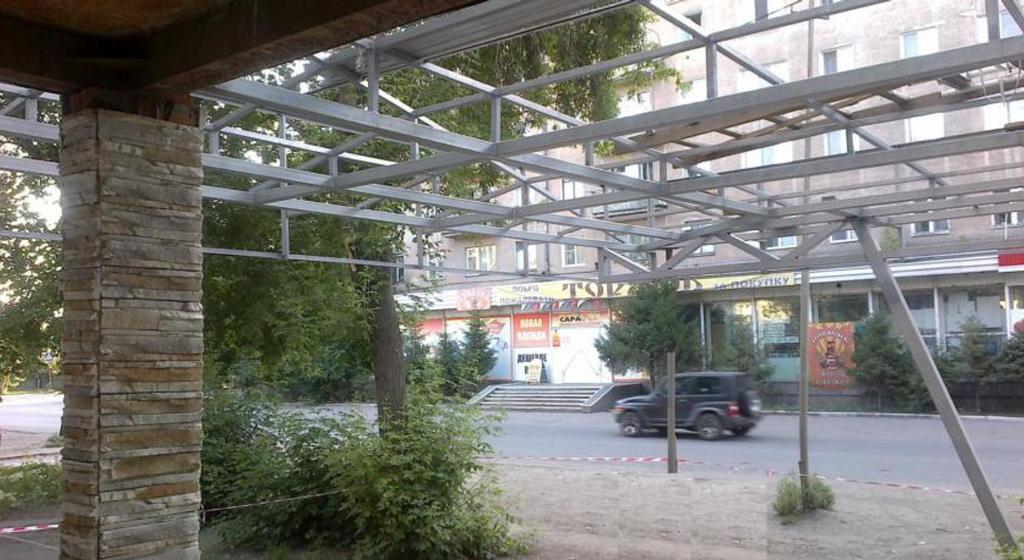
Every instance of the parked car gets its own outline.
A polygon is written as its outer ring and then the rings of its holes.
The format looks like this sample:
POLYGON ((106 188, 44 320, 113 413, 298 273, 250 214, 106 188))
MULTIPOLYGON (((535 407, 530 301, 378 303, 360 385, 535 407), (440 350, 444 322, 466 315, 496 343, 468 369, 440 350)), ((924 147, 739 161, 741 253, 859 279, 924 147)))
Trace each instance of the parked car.
MULTIPOLYGON (((703 440, 718 440, 727 430, 738 436, 746 435, 761 418, 761 402, 749 374, 730 372, 696 372, 676 374, 676 428, 695 431, 703 440)), ((662 379, 653 393, 618 400, 611 411, 622 433, 628 437, 636 437, 650 429, 665 430, 667 425, 666 379, 662 379)))

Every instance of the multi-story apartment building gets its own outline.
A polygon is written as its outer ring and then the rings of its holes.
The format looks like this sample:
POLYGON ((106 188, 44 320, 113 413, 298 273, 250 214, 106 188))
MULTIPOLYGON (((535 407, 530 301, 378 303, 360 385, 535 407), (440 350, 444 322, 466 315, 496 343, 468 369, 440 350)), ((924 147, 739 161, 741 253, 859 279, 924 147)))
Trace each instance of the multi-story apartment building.
MULTIPOLYGON (((439 238, 446 266, 477 271, 510 270, 581 278, 580 282, 478 279, 472 272, 439 277, 440 289, 424 331, 457 330, 468 309, 480 308, 491 321, 501 352, 493 379, 521 379, 524 363, 538 356, 548 363, 551 382, 609 381, 613 378, 597 358, 592 343, 610 317, 610 304, 626 288, 592 283, 598 262, 597 248, 458 235, 439 238)), ((895 0, 806 24, 790 26, 730 41, 730 45, 759 62, 783 80, 797 80, 983 42, 987 39, 983 0, 895 0)), ((962 323, 973 315, 988 328, 995 348, 1024 316, 1024 272, 1019 272, 1013 254, 995 252, 930 258, 893 264, 925 340, 938 352, 957 344, 962 323)), ((766 349, 780 381, 795 379, 799 371, 799 298, 795 273, 708 279, 684 285, 680 296, 700 308, 701 328, 709 361, 723 342, 727 325, 738 318, 749 320, 756 342, 766 349)), ((705 172, 721 172, 874 148, 871 138, 895 145, 1004 127, 1009 122, 1024 120, 1024 101, 1007 101, 996 92, 987 102, 964 110, 936 113, 864 127, 865 138, 842 130, 698 163, 705 172)), ((819 191, 834 186, 863 185, 857 192, 867 195, 913 188, 970 172, 972 179, 982 181, 1019 176, 1020 148, 918 162, 919 167, 887 166, 749 186, 750 202, 780 207, 830 199, 819 191), (813 198, 802 193, 815 189, 813 198)), ((912 246, 961 240, 1021 238, 1024 249, 1024 218, 1015 212, 959 219, 927 219, 879 232, 885 245, 912 246)), ((871 269, 860 267, 812 271, 813 321, 857 321, 883 305, 873 290, 871 269)), ((621 101, 621 116, 705 100, 708 94, 704 50, 700 49, 674 55, 663 62, 679 71, 685 87, 668 80, 621 101)), ((795 3, 784 0, 676 0, 667 7, 712 32, 787 13, 795 3)), ((589 209, 587 215, 633 224, 686 229, 700 226, 707 216, 645 201, 589 209)), ((681 166, 630 162, 628 155, 597 157, 600 165, 639 178, 675 179, 693 172, 681 166)), ((719 56, 716 85, 719 97, 768 86, 762 78, 719 56)), ((742 248, 711 240, 687 258, 692 262, 718 265, 742 260, 742 248)), ((798 244, 794 231, 751 232, 748 241, 769 252, 786 250, 798 244)), ((811 253, 824 255, 860 252, 853 230, 837 230, 811 253)), ((543 185, 554 198, 572 198, 601 191, 602 186, 556 179, 543 185)), ((664 45, 690 38, 668 21, 658 19, 650 23, 651 39, 664 45)), ((510 206, 539 202, 543 193, 514 191, 496 200, 510 206)), ((1005 13, 1001 19, 1002 36, 1021 34, 1020 30, 1005 13)), ((550 154, 583 162, 584 154, 565 147, 550 154)), ((902 97, 923 93, 924 84, 891 92, 902 97)), ((700 154, 705 137, 687 138, 685 146, 700 154)), ((631 254, 631 258, 646 264, 650 254, 631 254)), ((750 124, 733 130, 743 134, 759 127, 750 124)), ((833 0, 813 0, 814 6, 833 0)), ((531 224, 541 231, 550 226, 531 224)))

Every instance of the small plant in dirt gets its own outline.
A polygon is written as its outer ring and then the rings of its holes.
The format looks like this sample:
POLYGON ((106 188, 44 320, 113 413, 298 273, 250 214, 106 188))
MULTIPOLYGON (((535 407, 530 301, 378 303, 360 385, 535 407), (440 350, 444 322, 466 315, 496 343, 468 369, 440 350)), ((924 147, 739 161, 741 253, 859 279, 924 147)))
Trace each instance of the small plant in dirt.
POLYGON ((784 478, 778 483, 776 498, 773 504, 773 508, 783 524, 789 524, 795 522, 802 514, 821 509, 830 510, 834 507, 835 497, 831 488, 823 481, 815 476, 811 476, 805 489, 799 481, 791 477, 784 478))
POLYGON ((55 433, 48 437, 44 443, 44 447, 50 448, 63 447, 63 437, 59 434, 55 433))
POLYGON ((53 503, 60 499, 62 490, 61 469, 60 464, 36 463, 28 463, 18 466, 0 467, 0 517, 15 508, 40 506, 53 503))

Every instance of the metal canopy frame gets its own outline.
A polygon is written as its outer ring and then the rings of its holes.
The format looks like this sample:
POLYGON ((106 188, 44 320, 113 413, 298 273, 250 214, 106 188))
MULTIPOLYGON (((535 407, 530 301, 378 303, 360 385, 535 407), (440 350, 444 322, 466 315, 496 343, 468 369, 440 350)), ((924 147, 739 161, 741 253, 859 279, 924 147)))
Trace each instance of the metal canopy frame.
MULTIPOLYGON (((948 399, 906 310, 885 259, 968 254, 1021 246, 1013 240, 940 243, 882 251, 871 237, 871 228, 1024 210, 1023 178, 1012 164, 972 167, 954 164, 962 154, 1019 150, 1024 137, 1015 122, 1003 129, 897 145, 888 144, 865 127, 912 117, 975 108, 990 103, 1024 98, 1016 73, 1024 66, 1024 37, 999 38, 999 0, 986 0, 988 42, 787 83, 729 41, 879 4, 887 0, 843 0, 710 33, 659 0, 624 1, 590 0, 490 0, 484 3, 309 58, 300 72, 276 86, 240 78, 194 93, 200 98, 233 107, 224 117, 201 123, 207 137, 206 170, 252 178, 256 185, 247 191, 206 184, 201 194, 209 200, 271 209, 281 215, 282 250, 276 254, 206 247, 209 254, 322 262, 466 273, 463 269, 426 265, 420 243, 425 236, 442 232, 508 238, 535 244, 557 244, 598 248, 595 270, 559 276, 623 282, 741 272, 761 272, 870 264, 894 309, 999 542, 1011 546, 1012 536, 948 399), (636 3, 689 35, 686 40, 513 84, 485 84, 442 66, 446 56, 636 3), (708 100, 592 123, 531 101, 519 93, 700 49, 704 50, 708 100), (417 243, 417 263, 387 262, 293 254, 288 243, 290 222, 310 214, 394 224, 411 230, 417 243), (837 131, 846 132, 848 153, 713 174, 701 165, 718 158, 837 131), (424 107, 412 107, 380 87, 381 74, 402 69, 423 72, 473 93, 424 107), (444 195, 441 188, 446 172, 479 162, 495 166, 508 177, 508 184, 473 199, 444 195), (444 129, 429 116, 474 104, 489 104, 492 130, 487 138, 474 138, 444 129), (766 81, 767 88, 718 96, 718 54, 766 81), (520 138, 501 138, 501 111, 511 104, 559 126, 520 138), (220 151, 221 138, 235 138, 267 146, 279 155, 278 165, 228 157, 220 151), (857 231, 864 254, 816 255, 814 249, 844 227, 857 231), (893 169, 892 178, 810 188, 818 177, 865 169, 893 169), (726 243, 742 250, 748 260, 708 265, 693 256, 703 244, 726 243), (294 134, 296 121, 345 133, 345 141, 324 147, 294 134), (344 105, 317 94, 346 84, 366 90, 367 106, 344 105), (358 153, 370 141, 396 142, 409 155, 400 162, 358 153), (545 184, 560 178, 588 185, 595 194, 560 200, 545 184), (784 230, 802 240, 786 253, 768 252, 752 244, 784 230), (657 162, 657 178, 632 178, 610 170, 619 165, 657 162), (253 111, 277 116, 277 131, 244 129, 240 124, 253 111), (646 214, 617 219, 609 214, 610 204, 647 201, 646 214), (766 194, 758 185, 802 178, 807 188, 789 193, 766 194), (655 219, 679 213, 706 219, 702 226, 657 225, 655 219), (361 201, 349 207, 323 201, 321 194, 345 191, 361 201), (373 208, 383 199, 409 203, 412 212, 401 213, 373 208), (597 158, 594 144, 610 140, 618 157, 597 158), (311 156, 302 165, 290 169, 286 155, 295 150, 311 156), (556 157, 548 150, 575 146, 582 157, 556 157), (933 170, 928 162, 940 157, 954 163, 953 169, 933 170), (518 205, 502 205, 500 195, 519 192, 518 205), (860 136, 871 148, 853 151, 853 136, 860 136), (648 267, 635 262, 630 253, 648 253, 648 267), (343 161, 362 166, 354 172, 338 172, 343 161), (688 171, 684 178, 669 178, 670 166, 688 171), (395 108, 401 117, 381 114, 382 103, 395 108), (530 204, 529 192, 537 192, 544 201, 530 204), (871 189, 900 185, 881 194, 871 189)), ((38 103, 59 100, 52 94, 0 83, 8 102, 0 110, 0 134, 52 143, 59 141, 58 127, 38 121, 38 103)), ((57 163, 0 154, 0 169, 56 177, 57 163)), ((0 235, 55 242, 53 235, 0 230, 0 235)), ((1024 15, 1015 0, 1001 0, 1011 17, 1024 28, 1024 15)), ((536 274, 516 271, 487 271, 483 275, 530 277, 536 274)))

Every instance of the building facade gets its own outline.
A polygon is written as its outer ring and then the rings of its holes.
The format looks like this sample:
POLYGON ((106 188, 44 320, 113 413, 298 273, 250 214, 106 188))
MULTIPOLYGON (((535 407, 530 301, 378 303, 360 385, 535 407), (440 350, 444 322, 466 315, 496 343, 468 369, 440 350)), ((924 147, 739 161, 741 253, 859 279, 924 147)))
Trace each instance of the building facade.
MULTIPOLYGON (((467 270, 464 274, 427 275, 438 287, 424 332, 457 331, 471 308, 490 318, 499 346, 505 345, 491 379, 523 380, 524 364, 537 357, 545 361, 551 383, 613 381, 593 350, 593 341, 611 317, 615 299, 627 293, 629 286, 593 282, 598 262, 597 248, 451 234, 437 237, 445 266, 467 270), (484 273, 499 270, 550 276, 558 280, 495 280, 484 273)), ((783 80, 797 80, 984 42, 986 35, 983 0, 894 0, 804 25, 794 25, 730 41, 730 45, 759 62, 783 80)), ((995 352, 1024 314, 1024 280, 1015 251, 931 257, 892 264, 920 330, 935 352, 956 346, 963 322, 973 316, 985 325, 995 352)), ((744 320, 751 326, 753 342, 765 348, 779 381, 794 380, 799 372, 799 274, 775 273, 761 276, 740 275, 680 281, 680 297, 698 308, 707 367, 713 367, 716 347, 721 349, 729 322, 744 320)), ((750 185, 748 202, 779 208, 829 200, 828 187, 863 185, 855 193, 866 195, 894 192, 968 175, 979 182, 1017 177, 1023 154, 1016 148, 918 162, 932 175, 928 178, 905 164, 750 185)), ((865 133, 892 145, 1001 128, 1024 119, 1024 100, 1007 99, 998 93, 966 109, 867 125, 865 133)), ((883 245, 895 248, 963 240, 1024 239, 1024 217, 1014 212, 967 218, 930 220, 924 211, 920 221, 898 225, 876 233, 883 245)), ((873 277, 867 266, 812 271, 812 320, 822 322, 858 321, 885 305, 872 289, 873 277)), ((715 173, 873 149, 869 140, 843 130, 717 158, 700 159, 699 169, 715 173)), ((683 80, 666 80, 621 101, 620 116, 706 100, 708 92, 703 48, 671 56, 663 62, 678 71, 683 80)), ((780 0, 677 0, 666 7, 713 32, 788 13, 793 3, 780 0)), ((588 209, 585 216, 686 231, 707 221, 707 215, 656 202, 641 201, 588 209)), ((529 205, 551 197, 565 199, 601 192, 604 186, 559 179, 540 183, 541 190, 515 190, 495 199, 506 206, 529 205)), ((672 164, 636 163, 626 154, 597 156, 603 167, 634 177, 659 180, 684 178, 694 170, 672 164)), ((720 55, 717 84, 718 96, 754 90, 769 83, 720 55)), ((739 247, 711 240, 689 256, 687 262, 711 266, 739 262, 746 255, 739 247)), ((785 251, 799 245, 796 231, 750 232, 746 241, 768 252, 785 251)), ((860 254, 853 230, 836 230, 811 255, 860 254)), ((664 45, 685 40, 690 36, 667 20, 655 19, 649 25, 650 40, 664 45)), ((687 138, 684 146, 697 155, 723 136, 687 138)), ((639 264, 649 265, 665 255, 642 253, 625 255, 639 264)), ((1007 14, 1000 19, 1003 37, 1021 33, 1007 14)), ((561 147, 556 155, 584 162, 583 150, 561 147)), ((737 136, 774 124, 766 123, 735 128, 737 136)), ((925 93, 906 87, 892 92, 896 97, 925 93)), ((526 227, 560 235, 551 225, 533 224, 526 227)), ((607 233, 568 231, 567 236, 603 236, 607 233)), ((406 260, 416 260, 416 248, 410 243, 406 260)))

